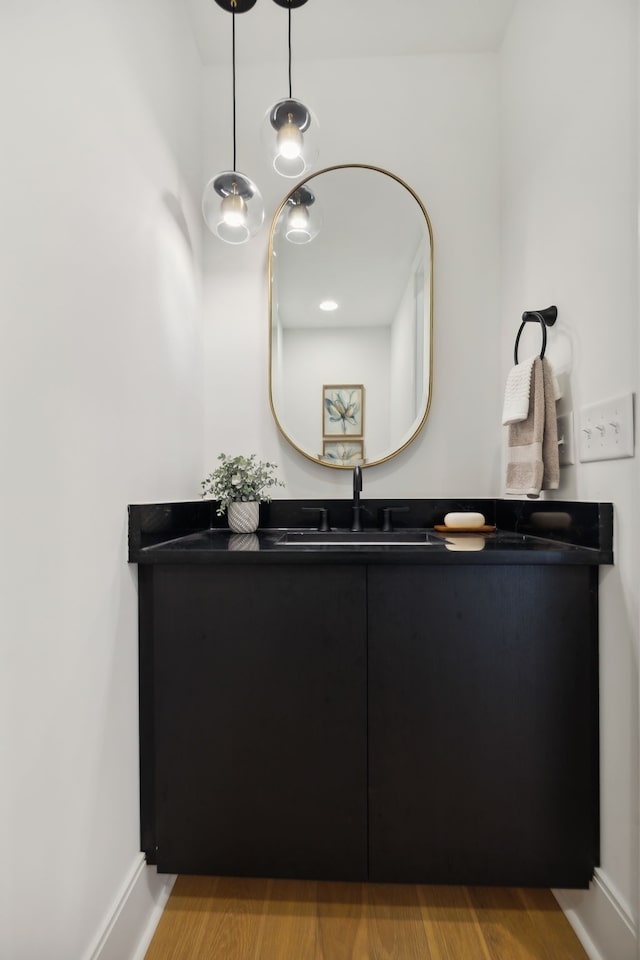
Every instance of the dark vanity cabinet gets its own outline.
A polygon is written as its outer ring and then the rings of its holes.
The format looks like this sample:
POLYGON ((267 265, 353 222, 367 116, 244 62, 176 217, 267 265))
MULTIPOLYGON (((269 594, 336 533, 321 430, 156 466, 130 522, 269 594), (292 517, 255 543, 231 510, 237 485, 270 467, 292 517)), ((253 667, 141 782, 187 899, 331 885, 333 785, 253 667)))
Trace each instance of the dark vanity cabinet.
POLYGON ((597 568, 582 566, 513 566, 406 567, 368 569, 369 880, 384 881, 586 887, 598 862, 598 801, 597 568))
POLYGON ((142 743, 143 794, 142 799, 143 831, 148 858, 166 872, 342 879, 363 878, 367 872, 367 827, 366 582, 365 567, 160 565, 140 568, 140 590, 145 603, 141 625, 141 697, 148 716, 148 744, 142 743))
POLYGON ((598 856, 597 565, 451 562, 450 553, 442 563, 364 562, 290 562, 163 563, 140 565, 142 810, 143 840, 148 859, 170 872, 434 883, 587 886, 598 856))

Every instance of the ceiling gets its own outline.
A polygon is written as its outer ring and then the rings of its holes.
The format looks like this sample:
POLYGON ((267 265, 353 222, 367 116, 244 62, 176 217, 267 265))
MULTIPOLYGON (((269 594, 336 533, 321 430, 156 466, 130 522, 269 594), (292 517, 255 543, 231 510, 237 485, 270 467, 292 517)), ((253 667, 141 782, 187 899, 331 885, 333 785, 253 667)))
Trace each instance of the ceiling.
MULTIPOLYGON (((515 0, 402 0, 402 4, 395 0, 310 0, 292 12, 292 36, 294 59, 306 60, 411 55, 430 53, 465 53, 491 51, 499 49, 515 0)), ((287 51, 287 11, 271 0, 259 0, 250 11, 237 17, 237 58, 239 62, 263 62, 281 58, 287 51)), ((230 16, 212 0, 185 0, 203 64, 230 63, 230 16)))

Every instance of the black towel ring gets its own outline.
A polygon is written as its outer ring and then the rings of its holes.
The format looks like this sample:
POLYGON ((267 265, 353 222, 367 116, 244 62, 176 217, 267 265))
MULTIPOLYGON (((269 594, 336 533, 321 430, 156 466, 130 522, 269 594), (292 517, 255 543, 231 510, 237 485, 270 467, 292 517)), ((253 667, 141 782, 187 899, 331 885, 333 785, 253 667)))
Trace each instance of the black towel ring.
POLYGON ((542 336, 542 342, 540 355, 540 359, 543 359, 546 350, 547 336, 546 327, 555 324, 558 312, 556 306, 553 305, 543 310, 524 312, 522 316, 522 322, 516 337, 514 349, 514 363, 518 365, 518 347, 521 335, 527 322, 539 322, 541 326, 542 336))

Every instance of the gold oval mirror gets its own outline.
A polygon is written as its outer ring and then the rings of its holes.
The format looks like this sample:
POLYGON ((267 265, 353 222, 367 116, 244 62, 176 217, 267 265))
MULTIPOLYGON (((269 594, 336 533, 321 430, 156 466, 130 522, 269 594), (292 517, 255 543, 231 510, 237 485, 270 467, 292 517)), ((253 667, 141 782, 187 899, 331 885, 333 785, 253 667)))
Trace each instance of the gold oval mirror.
POLYGON ((416 193, 396 175, 370 165, 341 165, 320 171, 295 186, 279 206, 272 223, 269 246, 270 337, 270 399, 273 415, 282 434, 303 456, 329 467, 347 468, 376 465, 396 455, 415 439, 429 414, 432 380, 433 241, 428 213, 416 193))

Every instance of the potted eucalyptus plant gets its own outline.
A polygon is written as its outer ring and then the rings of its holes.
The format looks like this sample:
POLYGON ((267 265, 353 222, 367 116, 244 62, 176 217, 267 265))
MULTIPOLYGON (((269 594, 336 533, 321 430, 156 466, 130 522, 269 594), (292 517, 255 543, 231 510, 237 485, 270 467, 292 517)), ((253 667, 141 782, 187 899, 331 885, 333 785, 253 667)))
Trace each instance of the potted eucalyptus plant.
POLYGON ((259 502, 268 502, 272 499, 268 491, 270 487, 286 485, 281 480, 277 479, 274 472, 277 468, 276 464, 257 460, 256 455, 228 457, 224 452, 218 455, 219 466, 202 481, 202 497, 210 496, 218 500, 217 515, 222 516, 226 510, 228 526, 235 533, 249 533, 255 531, 259 524, 259 502))

